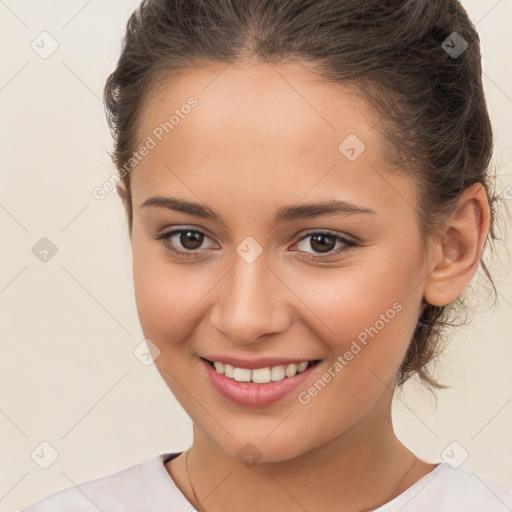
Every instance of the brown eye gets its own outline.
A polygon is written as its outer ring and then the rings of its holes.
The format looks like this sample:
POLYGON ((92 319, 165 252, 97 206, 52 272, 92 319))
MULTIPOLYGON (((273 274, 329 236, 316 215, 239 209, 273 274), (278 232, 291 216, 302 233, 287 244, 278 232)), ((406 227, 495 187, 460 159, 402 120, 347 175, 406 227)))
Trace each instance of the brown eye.
POLYGON ((345 253, 355 248, 357 243, 336 233, 318 231, 316 232, 311 232, 302 237, 296 245, 301 253, 306 253, 302 257, 306 259, 311 259, 320 260, 345 253))
POLYGON ((335 246, 336 242, 336 238, 333 236, 322 234, 318 234, 311 237, 310 244, 311 248, 312 248, 316 251, 321 253, 331 251, 335 246))
POLYGON ((182 246, 186 249, 191 250, 198 249, 203 242, 204 238, 204 234, 196 231, 182 231, 180 235, 179 240, 182 246))
POLYGON ((154 238, 161 241, 165 248, 177 256, 185 258, 196 258, 204 256, 212 251, 210 249, 216 245, 211 240, 207 234, 199 230, 183 228, 177 229, 155 235, 154 238), (204 247, 206 239, 211 245, 204 247))

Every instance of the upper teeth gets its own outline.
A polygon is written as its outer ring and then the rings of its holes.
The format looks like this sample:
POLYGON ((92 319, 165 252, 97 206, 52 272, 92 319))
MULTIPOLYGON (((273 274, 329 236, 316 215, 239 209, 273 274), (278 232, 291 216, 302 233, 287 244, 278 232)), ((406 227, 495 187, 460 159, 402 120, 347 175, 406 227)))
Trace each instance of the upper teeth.
POLYGON ((226 363, 216 362, 213 363, 215 370, 219 373, 234 380, 243 382, 266 383, 273 381, 280 381, 287 377, 291 377, 305 370, 311 362, 305 361, 298 364, 293 363, 286 365, 254 369, 238 368, 226 363))

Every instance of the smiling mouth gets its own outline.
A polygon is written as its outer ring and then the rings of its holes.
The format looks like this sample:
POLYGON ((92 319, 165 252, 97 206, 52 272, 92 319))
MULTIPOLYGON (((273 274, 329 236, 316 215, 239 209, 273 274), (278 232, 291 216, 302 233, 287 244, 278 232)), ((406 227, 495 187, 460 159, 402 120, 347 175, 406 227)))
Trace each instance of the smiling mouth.
POLYGON ((201 357, 201 359, 208 363, 216 372, 230 379, 240 382, 263 384, 280 381, 294 376, 319 363, 322 360, 315 360, 258 368, 251 369, 236 367, 227 363, 209 360, 205 358, 201 357))

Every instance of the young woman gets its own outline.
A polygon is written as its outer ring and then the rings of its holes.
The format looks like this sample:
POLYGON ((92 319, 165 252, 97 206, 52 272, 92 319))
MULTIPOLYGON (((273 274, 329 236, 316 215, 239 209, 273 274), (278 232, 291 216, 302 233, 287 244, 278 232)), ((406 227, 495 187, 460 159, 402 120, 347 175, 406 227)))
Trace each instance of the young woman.
POLYGON ((119 63, 104 88, 107 112, 115 140, 113 159, 119 173, 118 192, 125 207, 132 246, 135 293, 141 326, 159 373, 193 421, 193 444, 186 452, 164 454, 117 473, 61 491, 26 509, 30 512, 65 510, 82 511, 305 511, 512 511, 512 491, 440 460, 422 461, 395 437, 391 419, 393 391, 415 373, 430 387, 439 386, 429 371, 449 320, 479 265, 489 274, 480 256, 493 234, 495 201, 488 171, 492 150, 492 135, 482 87, 478 34, 458 1, 449 0, 148 0, 130 18, 119 63))

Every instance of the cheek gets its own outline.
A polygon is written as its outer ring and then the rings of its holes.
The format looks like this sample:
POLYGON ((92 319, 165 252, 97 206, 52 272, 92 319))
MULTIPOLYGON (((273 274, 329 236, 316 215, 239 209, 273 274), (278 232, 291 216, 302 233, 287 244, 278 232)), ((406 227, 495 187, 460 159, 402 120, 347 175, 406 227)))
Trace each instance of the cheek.
MULTIPOLYGON (((315 311, 328 327, 337 334, 357 334, 352 329, 362 328, 372 325, 397 302, 404 306, 408 303, 416 301, 417 297, 411 293, 417 271, 415 263, 397 262, 387 264, 385 254, 371 261, 371 265, 355 265, 329 273, 318 270, 311 272, 303 272, 299 278, 294 279, 294 290, 299 297, 304 297, 307 304, 315 311)), ((395 317, 393 309, 388 316, 395 317)))
POLYGON ((300 279, 296 279, 294 290, 298 297, 304 297, 309 310, 315 313, 319 339, 329 346, 334 357, 343 356, 346 361, 350 362, 351 372, 356 368, 365 368, 364 379, 369 368, 381 369, 388 378, 399 365, 411 340, 418 317, 418 308, 421 298, 417 293, 411 293, 418 275, 417 257, 413 254, 401 255, 382 251, 372 259, 372 265, 357 265, 349 266, 344 270, 328 273, 315 272, 303 273, 300 279), (358 364, 351 363, 357 360, 358 364))
POLYGON ((150 339, 162 349, 160 345, 185 341, 197 322, 202 313, 202 301, 214 284, 211 274, 206 268, 193 270, 191 266, 173 264, 167 260, 160 249, 149 244, 138 244, 136 239, 133 239, 133 272, 135 296, 140 323, 145 336, 150 339))

